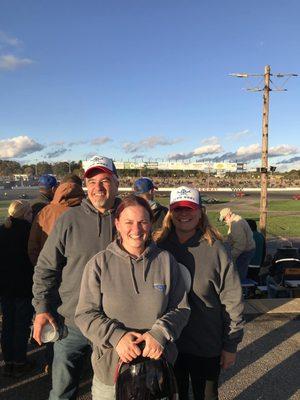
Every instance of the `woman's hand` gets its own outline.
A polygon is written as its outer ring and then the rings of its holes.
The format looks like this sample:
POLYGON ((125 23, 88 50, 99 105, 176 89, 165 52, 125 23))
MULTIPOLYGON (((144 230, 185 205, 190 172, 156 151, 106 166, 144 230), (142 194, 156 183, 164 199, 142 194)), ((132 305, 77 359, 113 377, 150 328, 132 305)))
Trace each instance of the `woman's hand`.
POLYGON ((140 355, 141 355, 141 351, 138 345, 138 343, 142 342, 143 341, 142 336, 140 333, 136 332, 128 332, 121 338, 117 345, 115 349, 119 356, 122 362, 128 363, 140 355))
POLYGON ((163 348, 158 341, 153 338, 153 336, 147 332, 142 335, 142 340, 140 341, 145 341, 145 346, 142 355, 144 357, 148 357, 152 359, 159 359, 163 352, 163 348))
POLYGON ((224 350, 222 350, 220 362, 221 368, 224 370, 226 370, 234 365, 236 361, 236 353, 232 353, 224 350))

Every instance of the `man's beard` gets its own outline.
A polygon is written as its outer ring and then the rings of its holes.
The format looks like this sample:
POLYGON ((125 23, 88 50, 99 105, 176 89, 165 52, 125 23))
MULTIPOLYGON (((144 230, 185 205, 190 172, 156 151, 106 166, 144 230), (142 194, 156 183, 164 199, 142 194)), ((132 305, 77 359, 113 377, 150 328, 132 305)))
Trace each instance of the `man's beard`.
POLYGON ((109 199, 105 198, 101 198, 103 199, 96 199, 93 203, 93 205, 97 208, 105 208, 105 207, 109 201, 109 199))

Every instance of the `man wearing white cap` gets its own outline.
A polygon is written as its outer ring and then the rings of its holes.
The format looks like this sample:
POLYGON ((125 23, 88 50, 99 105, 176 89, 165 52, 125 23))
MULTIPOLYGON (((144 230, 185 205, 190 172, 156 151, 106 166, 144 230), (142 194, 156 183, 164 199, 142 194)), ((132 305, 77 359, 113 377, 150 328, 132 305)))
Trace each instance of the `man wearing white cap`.
POLYGON ((255 252, 255 242, 253 238, 253 234, 249 225, 245 219, 238 215, 234 214, 230 208, 223 208, 220 212, 219 220, 222 222, 224 221, 228 226, 228 241, 230 248, 233 261, 238 271, 241 281, 245 280, 247 276, 248 267, 251 260, 255 252))
POLYGON ((33 291, 34 295, 33 304, 37 313, 34 325, 34 338, 40 345, 42 329, 48 323, 56 327, 60 324, 53 316, 53 299, 58 290, 61 301, 58 312, 68 329, 68 336, 54 343, 54 357, 52 371, 52 389, 48 400, 76 399, 84 355, 89 347, 89 343, 76 326, 74 322, 75 309, 78 301, 83 270, 88 261, 97 253, 105 249, 108 244, 112 241, 114 233, 114 212, 120 200, 116 198, 118 190, 118 177, 113 161, 107 157, 96 156, 83 164, 85 171, 84 175, 87 189, 87 198, 83 200, 80 206, 72 208, 66 212, 58 219, 41 252, 35 268, 33 291))

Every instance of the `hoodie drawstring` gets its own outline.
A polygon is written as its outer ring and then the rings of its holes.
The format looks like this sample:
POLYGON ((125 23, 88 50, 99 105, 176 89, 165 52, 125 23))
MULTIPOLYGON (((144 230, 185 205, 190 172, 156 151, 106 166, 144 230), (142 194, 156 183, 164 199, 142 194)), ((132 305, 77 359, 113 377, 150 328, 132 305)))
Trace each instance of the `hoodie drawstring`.
POLYGON ((131 278, 134 290, 136 294, 140 294, 139 293, 136 280, 134 274, 134 267, 131 259, 129 256, 129 263, 131 274, 131 278))
POLYGON ((98 215, 97 221, 98 225, 97 230, 98 228, 98 237, 102 236, 101 235, 101 229, 102 219, 100 214, 98 211, 97 215, 98 215))

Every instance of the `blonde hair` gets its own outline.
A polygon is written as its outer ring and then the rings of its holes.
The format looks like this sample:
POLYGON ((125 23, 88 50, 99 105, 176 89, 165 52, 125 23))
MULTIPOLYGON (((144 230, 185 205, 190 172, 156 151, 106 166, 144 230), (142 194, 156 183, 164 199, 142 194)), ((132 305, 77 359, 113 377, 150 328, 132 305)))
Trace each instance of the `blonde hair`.
MULTIPOLYGON (((201 229, 203 233, 203 238, 207 241, 210 246, 212 246, 215 240, 223 240, 222 236, 218 229, 212 226, 209 221, 206 211, 206 207, 200 206, 201 215, 199 221, 195 229, 201 229)), ((158 243, 159 243, 168 238, 171 232, 175 228, 172 219, 172 215, 173 211, 168 211, 163 221, 162 228, 153 234, 153 239, 158 243)))
POLYGON ((29 210, 30 210, 31 206, 29 202, 25 200, 15 200, 9 205, 8 212, 8 217, 5 222, 4 225, 6 228, 10 228, 12 225, 12 218, 24 219, 24 217, 29 210))

